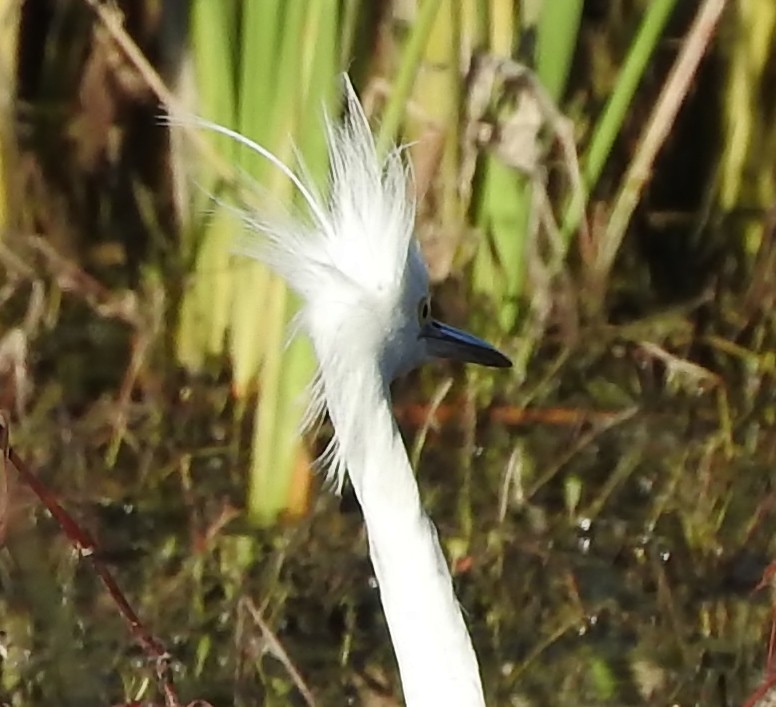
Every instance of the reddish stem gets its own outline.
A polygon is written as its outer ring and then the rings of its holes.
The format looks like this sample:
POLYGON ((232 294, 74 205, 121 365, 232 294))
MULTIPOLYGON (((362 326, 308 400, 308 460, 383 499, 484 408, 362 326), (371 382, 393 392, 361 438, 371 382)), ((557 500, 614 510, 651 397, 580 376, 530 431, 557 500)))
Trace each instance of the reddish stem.
POLYGON ((88 532, 77 523, 58 501, 54 495, 32 471, 10 445, 10 435, 8 421, 0 413, 0 453, 16 470, 23 481, 30 487, 57 522, 81 558, 87 558, 128 624, 133 637, 141 646, 148 657, 154 662, 157 679, 167 707, 182 707, 175 692, 171 668, 171 657, 162 643, 152 636, 131 606, 104 562, 100 559, 96 543, 88 532))

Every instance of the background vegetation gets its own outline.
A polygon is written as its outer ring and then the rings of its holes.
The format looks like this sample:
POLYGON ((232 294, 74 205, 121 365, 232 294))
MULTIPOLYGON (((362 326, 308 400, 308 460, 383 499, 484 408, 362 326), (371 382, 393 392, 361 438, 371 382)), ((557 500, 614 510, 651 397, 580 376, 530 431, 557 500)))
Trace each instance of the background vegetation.
POLYGON ((567 0, 308 0, 147 0, 102 4, 95 0, 5 0, 0 3, 0 400, 15 448, 99 544, 98 558, 112 570, 141 619, 172 653, 175 685, 138 649, 105 589, 4 457, 0 458, 0 702, 12 705, 183 704, 395 704, 400 699, 394 662, 371 573, 357 505, 347 487, 341 499, 321 490, 309 464, 327 437, 297 441, 298 401, 312 363, 306 348, 282 348, 293 302, 278 281, 231 250, 241 232, 225 203, 262 208, 294 197, 281 176, 224 140, 164 124, 163 112, 194 113, 231 125, 293 162, 295 144, 313 175, 325 180, 326 159, 320 128, 323 107, 338 111, 338 72, 349 71, 382 144, 410 140, 420 210, 417 229, 435 285, 437 314, 497 342, 518 362, 511 376, 438 364, 396 383, 395 404, 429 509, 447 549, 481 662, 489 705, 764 704, 773 674, 769 646, 776 409, 773 390, 776 293, 774 63, 776 7, 771 0, 567 0))

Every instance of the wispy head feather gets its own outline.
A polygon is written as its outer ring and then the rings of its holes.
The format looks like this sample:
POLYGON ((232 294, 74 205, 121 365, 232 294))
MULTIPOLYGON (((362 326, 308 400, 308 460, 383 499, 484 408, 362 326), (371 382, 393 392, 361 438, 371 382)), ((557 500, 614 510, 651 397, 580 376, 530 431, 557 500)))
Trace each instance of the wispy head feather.
MULTIPOLYGON (((324 120, 329 156, 328 194, 324 197, 301 168, 295 171, 264 147, 228 128, 197 119, 196 124, 228 136, 270 161, 292 181, 307 206, 307 214, 240 212, 248 231, 239 246, 239 252, 262 261, 281 276, 302 300, 294 326, 310 337, 319 363, 305 420, 308 426, 315 423, 332 399, 343 394, 341 382, 382 380, 386 384, 406 363, 394 359, 389 344, 405 324, 407 310, 415 323, 418 299, 429 289, 426 270, 412 234, 416 208, 410 187, 412 177, 398 147, 380 156, 367 119, 347 75, 344 79, 346 105, 342 122, 335 122, 327 115, 324 120), (357 364, 373 364, 378 370, 355 370, 357 364)), ((337 405, 337 412, 330 408, 336 434, 320 461, 339 490, 344 479, 345 467, 343 450, 363 431, 355 414, 349 417, 347 405, 337 405)), ((399 356, 415 356, 402 351, 399 356)))
POLYGON ((391 149, 385 157, 380 157, 365 115, 349 80, 344 77, 346 108, 342 123, 334 123, 328 115, 324 117, 330 165, 327 197, 323 198, 313 184, 297 175, 258 145, 251 145, 284 171, 292 180, 309 207, 310 221, 274 223, 268 218, 252 216, 248 224, 269 236, 269 240, 255 240, 252 254, 269 264, 307 302, 317 299, 330 288, 334 290, 345 280, 367 292, 397 288, 405 271, 415 216, 415 205, 408 187, 410 176, 398 148, 391 149))

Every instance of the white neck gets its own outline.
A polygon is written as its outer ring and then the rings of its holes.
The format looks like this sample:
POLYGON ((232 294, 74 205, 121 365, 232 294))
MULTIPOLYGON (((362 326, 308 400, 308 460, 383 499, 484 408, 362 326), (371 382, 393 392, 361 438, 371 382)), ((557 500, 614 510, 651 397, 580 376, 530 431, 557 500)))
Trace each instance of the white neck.
POLYGON ((406 704, 413 707, 426 707, 437 704, 449 707, 485 707, 477 660, 453 588, 450 574, 438 540, 436 529, 421 507, 417 484, 391 410, 387 384, 382 384, 377 370, 350 370, 347 376, 337 378, 340 387, 335 392, 327 388, 327 403, 354 489, 362 508, 368 534, 370 554, 378 584, 382 603, 398 663, 406 704), (353 400, 359 400, 358 415, 353 414, 353 400))

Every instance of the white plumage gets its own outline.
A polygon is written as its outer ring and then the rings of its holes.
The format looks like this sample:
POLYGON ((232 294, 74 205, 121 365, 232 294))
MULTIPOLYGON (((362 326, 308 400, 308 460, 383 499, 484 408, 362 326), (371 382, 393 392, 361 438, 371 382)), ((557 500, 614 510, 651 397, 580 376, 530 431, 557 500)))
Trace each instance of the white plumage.
POLYGON ((276 218, 250 213, 244 216, 251 232, 259 233, 242 250, 268 264, 299 294, 302 302, 297 321, 298 330, 311 339, 319 363, 311 403, 313 414, 327 409, 335 434, 326 458, 338 487, 347 472, 363 510, 372 561, 399 668, 406 704, 416 706, 471 707, 485 705, 477 661, 453 588, 451 577, 434 527, 421 506, 417 484, 391 409, 389 384, 398 375, 437 355, 501 367, 512 365, 505 356, 484 342, 430 318, 428 275, 413 233, 415 210, 408 169, 398 148, 380 158, 365 116, 350 83, 345 81, 347 109, 341 126, 325 121, 330 155, 329 193, 325 199, 308 179, 299 176, 261 146, 228 129, 203 122, 199 124, 228 135, 270 160, 293 181, 309 206, 309 218, 276 218))

